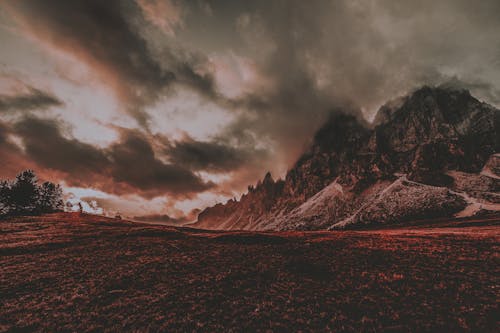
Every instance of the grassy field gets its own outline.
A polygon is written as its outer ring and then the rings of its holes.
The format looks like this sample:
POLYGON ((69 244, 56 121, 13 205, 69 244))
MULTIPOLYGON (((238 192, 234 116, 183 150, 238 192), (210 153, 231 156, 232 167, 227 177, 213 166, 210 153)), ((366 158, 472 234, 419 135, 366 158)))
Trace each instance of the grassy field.
POLYGON ((0 221, 0 332, 43 331, 119 331, 206 331, 210 332, 245 331, 272 331, 276 332, 307 331, 402 332, 426 331, 449 332, 499 332, 500 264, 500 220, 493 218, 456 223, 450 221, 429 226, 365 231, 256 233, 244 232, 215 232, 140 224, 94 216, 65 213, 0 221))

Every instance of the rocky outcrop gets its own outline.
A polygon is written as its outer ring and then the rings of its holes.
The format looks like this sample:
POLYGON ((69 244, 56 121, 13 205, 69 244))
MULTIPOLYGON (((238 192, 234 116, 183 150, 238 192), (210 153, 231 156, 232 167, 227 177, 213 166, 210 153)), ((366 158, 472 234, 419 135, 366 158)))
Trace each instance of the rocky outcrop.
POLYGON ((500 154, 493 154, 489 159, 483 168, 481 172, 481 174, 495 179, 500 180, 500 154))
POLYGON ((470 202, 462 199, 461 194, 489 203, 497 202, 499 190, 500 111, 472 97, 468 91, 424 87, 411 94, 391 102, 381 108, 373 124, 368 124, 351 114, 335 113, 316 134, 310 147, 288 172, 284 180, 274 181, 269 174, 238 201, 234 200, 208 208, 200 213, 196 227, 213 229, 283 230, 288 229, 324 229, 342 222, 348 225, 355 223, 386 223, 423 217, 452 215, 470 202))
POLYGON ((280 180, 275 182, 270 173, 267 173, 262 182, 258 182, 256 186, 248 186, 248 193, 244 194, 239 201, 233 199, 224 204, 218 204, 203 211, 198 215, 198 222, 194 225, 201 228, 232 229, 250 229, 272 210, 279 198, 283 195, 284 181, 280 180), (216 225, 214 225, 213 221, 216 221, 216 225))
POLYGON ((443 187, 437 187, 409 181, 404 176, 390 185, 382 191, 372 200, 367 200, 366 204, 346 219, 332 225, 329 229, 340 229, 347 228, 351 226, 360 226, 368 224, 388 224, 402 222, 409 220, 443 217, 450 216, 463 210, 467 206, 467 202, 464 197, 443 187))

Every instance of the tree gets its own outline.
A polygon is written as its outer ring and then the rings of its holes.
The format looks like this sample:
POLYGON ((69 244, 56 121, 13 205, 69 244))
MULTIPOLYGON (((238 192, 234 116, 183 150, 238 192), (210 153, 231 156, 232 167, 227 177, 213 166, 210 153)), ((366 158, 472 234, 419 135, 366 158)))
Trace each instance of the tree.
POLYGON ((10 185, 8 181, 0 181, 0 216, 2 215, 6 215, 10 210, 11 201, 10 194, 10 185))
POLYGON ((12 209, 14 214, 31 214, 37 211, 37 204, 39 196, 39 188, 37 185, 37 178, 33 170, 26 170, 17 175, 15 181, 12 185, 10 191, 11 204, 13 205, 12 209))
POLYGON ((39 187, 37 183, 38 181, 35 173, 31 170, 26 170, 19 174, 14 181, 0 181, 0 216, 19 215, 26 215, 46 213, 64 210, 63 193, 60 185, 49 182, 45 182, 39 187))
POLYGON ((64 204, 62 198, 62 190, 60 185, 49 182, 44 182, 40 187, 39 191, 38 208, 40 211, 45 213, 48 212, 62 211, 64 208, 64 204))

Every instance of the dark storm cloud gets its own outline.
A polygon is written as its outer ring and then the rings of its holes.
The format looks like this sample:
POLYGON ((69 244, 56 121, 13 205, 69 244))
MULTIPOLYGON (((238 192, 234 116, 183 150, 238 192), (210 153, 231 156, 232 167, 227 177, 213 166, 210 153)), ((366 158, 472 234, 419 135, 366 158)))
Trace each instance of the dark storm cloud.
MULTIPOLYGON (((378 107, 386 101, 423 85, 439 85, 456 77, 476 95, 492 103, 498 103, 498 86, 500 82, 500 19, 500 1, 486 0, 479 3, 465 0, 423 1, 300 1, 284 1, 254 1, 250 2, 216 1, 210 2, 214 17, 227 26, 220 39, 231 41, 240 55, 250 57, 257 65, 260 71, 274 83, 270 86, 255 90, 233 101, 235 106, 249 109, 250 116, 244 114, 227 130, 237 133, 243 129, 254 132, 259 139, 268 137, 278 143, 291 156, 297 156, 304 144, 333 108, 356 105, 364 109, 365 116, 373 116, 378 107)), ((196 24, 197 17, 187 17, 185 25, 196 24)), ((211 32, 200 32, 205 36, 211 32)))
MULTIPOLYGON (((104 176, 147 193, 170 190, 179 193, 203 190, 211 186, 200 179, 192 171, 238 171, 239 183, 232 188, 240 189, 270 168, 292 164, 314 133, 332 110, 342 108, 348 112, 373 116, 381 103, 424 85, 452 84, 470 89, 474 95, 499 106, 500 62, 500 2, 496 0, 471 1, 467 0, 417 1, 375 0, 254 1, 210 0, 208 11, 204 1, 174 2, 183 6, 182 14, 172 22, 163 23, 157 0, 144 1, 90 0, 56 1, 17 0, 4 3, 24 30, 52 47, 73 55, 89 65, 118 94, 141 124, 146 125, 149 119, 144 106, 153 103, 169 91, 169 87, 193 90, 222 107, 233 111, 234 122, 214 135, 216 139, 201 142, 190 139, 166 143, 165 158, 168 163, 158 158, 154 139, 134 131, 123 131, 121 139, 104 150, 68 138, 53 128, 55 135, 47 134, 48 141, 63 151, 75 148, 73 159, 84 164, 87 157, 92 165, 87 168, 78 162, 67 168, 64 161, 69 159, 52 151, 26 130, 22 132, 31 154, 43 164, 69 172, 74 169, 94 175, 103 170, 104 176), (231 56, 249 62, 256 78, 242 93, 223 98, 216 88, 211 70, 227 66, 231 56), (149 14, 172 35, 167 36, 153 26, 137 3, 146 4, 149 14), (273 160, 259 150, 256 146, 272 148, 273 160), (44 157, 41 151, 60 160, 56 162, 44 157)), ((247 73, 236 65, 236 72, 215 77, 238 85, 238 79, 247 73)), ((167 114, 177 105, 162 104, 167 114)))
POLYGON ((179 165, 165 163, 156 158, 153 150, 148 140, 138 133, 133 131, 125 131, 120 142, 111 146, 109 150, 113 164, 112 175, 116 181, 123 181, 135 187, 147 192, 154 194, 159 194, 163 191, 181 194, 199 192, 209 189, 213 184, 204 182, 190 170, 179 165))
POLYGON ((211 187, 212 183, 206 183, 188 169, 178 165, 165 163, 156 158, 151 145, 145 137, 133 130, 122 130, 121 140, 105 149, 101 149, 74 139, 67 139, 60 130, 61 125, 53 120, 44 120, 36 118, 26 118, 15 125, 14 133, 22 138, 27 156, 42 167, 57 170, 69 174, 67 181, 70 183, 74 182, 83 183, 88 182, 88 186, 104 186, 103 190, 124 194, 119 186, 115 188, 106 186, 107 182, 100 181, 111 179, 116 185, 124 184, 134 189, 143 196, 152 197, 167 193, 175 195, 187 195, 205 190, 211 187))
POLYGON ((108 167, 108 162, 105 154, 91 145, 80 142, 74 139, 68 139, 63 136, 59 128, 59 124, 54 120, 45 120, 29 117, 24 119, 15 125, 15 131, 23 140, 27 155, 37 163, 44 167, 72 173, 81 177, 87 176, 98 170, 104 170, 108 167))
POLYGON ((121 195, 130 193, 130 189, 144 197, 149 198, 167 193, 172 195, 187 196, 213 188, 215 184, 203 181, 194 171, 222 172, 236 171, 244 166, 253 166, 266 156, 266 151, 250 148, 242 148, 238 149, 216 141, 202 142, 189 138, 171 143, 162 141, 155 137, 147 136, 135 130, 119 129, 120 139, 104 149, 74 139, 65 129, 65 124, 53 119, 42 119, 29 116, 8 127, 2 123, 0 127, 0 145, 8 144, 10 148, 16 148, 7 139, 7 133, 13 134, 22 139, 24 153, 19 149, 15 149, 16 156, 22 156, 42 168, 63 172, 66 183, 78 186, 93 186, 109 192, 121 195), (166 160, 159 159, 153 148, 156 139, 158 144, 165 147, 162 152, 166 160))
POLYGON ((287 115, 319 112, 327 106, 338 104, 344 100, 350 100, 363 107, 370 109, 401 93, 423 84, 437 84, 456 75, 463 81, 474 80, 474 76, 497 74, 488 80, 498 84, 500 67, 500 42, 498 13, 500 9, 500 2, 493 0, 481 1, 480 5, 465 0, 427 1, 392 1, 380 0, 368 4, 362 1, 284 1, 260 2, 240 20, 239 30, 250 43, 260 39, 261 45, 271 44, 271 50, 260 61, 263 71, 276 80, 275 89, 266 94, 272 106, 281 106, 287 115))
POLYGON ((8 127, 6 126, 1 122, 0 123, 0 147, 7 142, 7 137, 8 127))
POLYGON ((304 145, 332 110, 339 108, 358 115, 363 107, 366 115, 371 116, 382 103, 425 84, 440 84, 456 77, 475 94, 495 104, 500 80, 500 21, 498 17, 500 1, 486 0, 478 4, 466 0, 422 1, 398 1, 382 0, 369 3, 362 1, 260 1, 210 1, 213 15, 209 17, 198 14, 185 24, 187 30, 199 20, 207 19, 196 32, 204 36, 206 44, 230 43, 225 47, 235 47, 237 54, 249 57, 256 63, 260 72, 271 80, 272 84, 262 89, 256 89, 232 101, 231 106, 246 109, 224 133, 229 138, 251 144, 265 139, 280 146, 290 165, 294 158, 303 151, 304 145))
POLYGON ((175 142, 168 147, 167 154, 172 162, 175 164, 183 165, 192 170, 200 170, 216 172, 233 171, 238 169, 245 165, 248 166, 253 163, 258 159, 262 160, 267 157, 265 151, 252 148, 244 147, 237 148, 215 141, 209 142, 197 141, 190 138, 183 139, 185 140, 175 142))
POLYGON ((52 107, 57 106, 61 106, 64 104, 58 99, 49 93, 31 87, 27 93, 23 93, 15 95, 0 95, 0 112, 20 111, 43 110, 52 107))
POLYGON ((211 75, 197 73, 192 67, 200 64, 192 63, 194 57, 177 59, 181 52, 174 52, 167 47, 162 48, 161 59, 155 58, 143 34, 138 31, 136 21, 145 22, 140 10, 134 1, 106 0, 79 0, 67 1, 49 0, 45 1, 29 0, 20 0, 6 4, 19 22, 32 34, 43 41, 72 54, 91 66, 104 81, 115 90, 121 99, 128 102, 128 111, 132 113, 141 124, 146 124, 147 116, 142 110, 143 105, 153 102, 166 91, 163 89, 175 83, 187 86, 207 96, 215 96, 211 75))
POLYGON ((0 121, 0 159, 1 163, 0 174, 0 179, 9 179, 14 177, 20 170, 32 168, 33 164, 22 154, 20 147, 15 144, 9 137, 14 133, 9 123, 4 123, 1 119, 0 121))

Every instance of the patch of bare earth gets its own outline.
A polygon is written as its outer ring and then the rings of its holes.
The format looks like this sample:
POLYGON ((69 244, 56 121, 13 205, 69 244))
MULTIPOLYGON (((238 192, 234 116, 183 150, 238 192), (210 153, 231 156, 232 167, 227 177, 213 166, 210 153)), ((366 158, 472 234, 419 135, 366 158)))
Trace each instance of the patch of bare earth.
POLYGON ((54 214, 41 217, 19 218, 0 222, 0 331, 166 331, 170 332, 201 331, 340 331, 373 332, 448 331, 499 332, 498 311, 500 264, 500 227, 496 219, 462 225, 451 224, 429 228, 418 227, 368 231, 255 233, 243 232, 212 232, 139 224, 79 214, 54 214))

